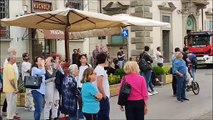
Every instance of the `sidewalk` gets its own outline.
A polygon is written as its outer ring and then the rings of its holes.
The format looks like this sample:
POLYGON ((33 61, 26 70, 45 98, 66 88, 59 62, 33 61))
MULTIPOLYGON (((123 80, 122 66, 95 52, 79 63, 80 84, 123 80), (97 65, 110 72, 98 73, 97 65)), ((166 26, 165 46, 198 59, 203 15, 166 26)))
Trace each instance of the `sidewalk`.
POLYGON ((212 118, 213 114, 212 113, 213 111, 209 111, 211 112, 208 112, 196 118, 192 119, 193 120, 213 120, 213 116, 212 118))

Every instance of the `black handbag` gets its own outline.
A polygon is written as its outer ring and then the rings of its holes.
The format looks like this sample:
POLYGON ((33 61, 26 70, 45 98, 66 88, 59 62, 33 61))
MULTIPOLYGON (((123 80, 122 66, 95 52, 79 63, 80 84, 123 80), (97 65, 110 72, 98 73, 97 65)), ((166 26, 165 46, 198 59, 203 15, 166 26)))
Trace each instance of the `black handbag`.
POLYGON ((139 66, 140 70, 144 72, 148 70, 151 70, 151 66, 146 60, 142 58, 139 62, 139 66))
POLYGON ((126 105, 127 100, 131 92, 131 86, 128 82, 127 84, 126 80, 124 76, 123 80, 124 80, 122 84, 118 98, 118 100, 117 104, 122 106, 126 105))
POLYGON ((40 88, 42 80, 42 77, 29 76, 25 76, 24 79, 24 86, 25 88, 38 89, 40 88))

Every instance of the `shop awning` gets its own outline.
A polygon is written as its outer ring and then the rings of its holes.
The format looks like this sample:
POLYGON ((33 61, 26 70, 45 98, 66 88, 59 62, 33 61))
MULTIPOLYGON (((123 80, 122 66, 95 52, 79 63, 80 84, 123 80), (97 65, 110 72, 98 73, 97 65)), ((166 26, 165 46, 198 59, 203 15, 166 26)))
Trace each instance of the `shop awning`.
MULTIPOLYGON (((122 31, 120 27, 114 27, 116 28, 112 28, 96 29, 87 31, 79 32, 70 32, 69 35, 69 39, 73 40, 86 38, 91 37, 107 36, 108 35, 118 34, 122 32, 120 31, 122 31)), ((44 38, 47 39, 64 39, 64 32, 60 30, 43 30, 44 32, 44 38)))

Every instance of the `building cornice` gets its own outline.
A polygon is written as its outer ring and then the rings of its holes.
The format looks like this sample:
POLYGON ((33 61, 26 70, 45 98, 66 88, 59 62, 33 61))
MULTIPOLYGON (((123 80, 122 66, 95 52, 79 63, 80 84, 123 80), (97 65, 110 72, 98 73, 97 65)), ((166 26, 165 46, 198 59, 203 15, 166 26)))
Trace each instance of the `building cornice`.
POLYGON ((173 12, 176 8, 174 4, 171 2, 164 2, 160 5, 158 5, 158 8, 161 10, 173 12))
POLYGON ((129 5, 123 5, 123 4, 119 2, 115 3, 113 2, 109 2, 104 8, 103 6, 103 10, 108 11, 106 12, 111 11, 120 11, 123 10, 121 11, 126 10, 129 8, 129 5))

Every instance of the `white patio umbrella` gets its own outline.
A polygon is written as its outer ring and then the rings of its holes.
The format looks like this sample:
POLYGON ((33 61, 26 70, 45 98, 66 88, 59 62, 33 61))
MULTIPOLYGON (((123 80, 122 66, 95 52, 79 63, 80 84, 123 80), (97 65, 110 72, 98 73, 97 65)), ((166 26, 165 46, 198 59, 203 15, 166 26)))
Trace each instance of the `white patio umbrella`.
POLYGON ((118 15, 113 15, 113 16, 115 19, 119 19, 125 22, 123 22, 123 23, 128 26, 133 26, 131 25, 140 26, 155 27, 170 27, 170 24, 165 22, 161 22, 156 20, 149 19, 137 17, 126 14, 116 14, 118 15))
POLYGON ((66 8, 66 9, 57 10, 46 12, 41 12, 29 14, 22 16, 14 18, 9 18, 1 19, 1 25, 4 26, 17 26, 21 27, 34 28, 52 30, 60 30, 64 31, 65 39, 65 49, 66 58, 68 59, 70 58, 69 49, 69 32, 77 32, 106 28, 113 28, 123 26, 122 20, 103 14, 94 12, 84 11, 79 10, 70 8, 66 8))
POLYGON ((1 25, 4 26, 17 26, 30 28, 34 28, 50 30, 60 30, 64 31, 65 46, 65 50, 66 58, 70 60, 69 47, 69 32, 74 32, 73 36, 77 38, 85 37, 89 37, 101 35, 105 34, 112 34, 112 32, 119 32, 120 27, 123 27, 131 25, 140 26, 151 26, 155 27, 168 26, 169 24, 153 20, 130 16, 126 14, 122 14, 113 16, 109 16, 101 13, 92 12, 79 10, 70 8, 66 8, 66 9, 57 10, 46 12, 41 12, 29 14, 22 16, 14 18, 9 18, 1 19, 1 25), (99 30, 102 29, 105 28, 104 30, 99 30), (85 32, 85 31, 89 31, 90 32, 85 32), (106 32, 109 31, 111 32, 106 32))

